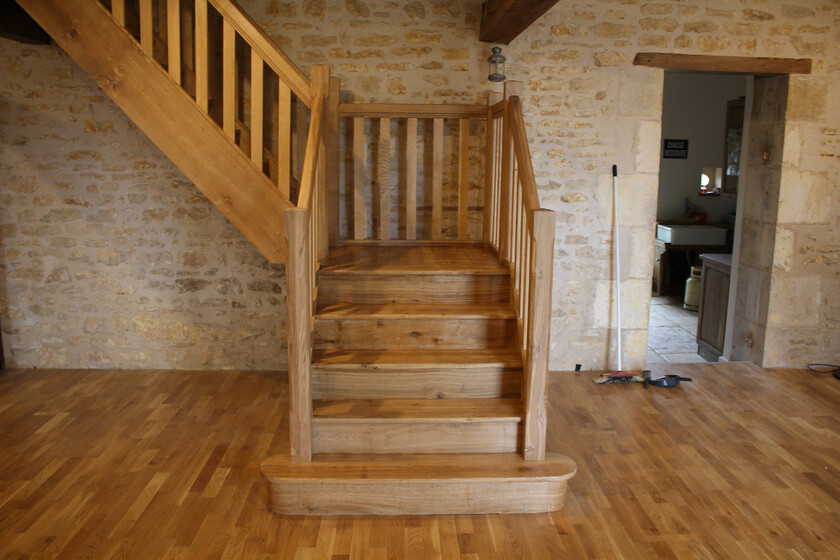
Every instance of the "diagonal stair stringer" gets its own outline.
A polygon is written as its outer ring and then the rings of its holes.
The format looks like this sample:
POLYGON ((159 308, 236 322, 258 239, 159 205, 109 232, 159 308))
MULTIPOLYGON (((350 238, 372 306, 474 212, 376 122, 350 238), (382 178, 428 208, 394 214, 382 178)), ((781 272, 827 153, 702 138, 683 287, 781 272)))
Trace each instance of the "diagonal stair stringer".
POLYGON ((92 0, 17 0, 21 5, 128 116, 271 263, 286 263, 287 249, 284 231, 284 210, 295 207, 225 134, 217 124, 195 104, 194 100, 150 57, 144 53, 128 32, 119 26, 104 7, 92 0))

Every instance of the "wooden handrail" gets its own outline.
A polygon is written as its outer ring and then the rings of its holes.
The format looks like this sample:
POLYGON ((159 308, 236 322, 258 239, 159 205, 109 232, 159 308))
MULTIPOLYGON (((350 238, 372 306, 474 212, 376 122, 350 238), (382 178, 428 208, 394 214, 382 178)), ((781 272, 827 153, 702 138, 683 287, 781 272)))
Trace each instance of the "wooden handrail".
POLYGON ((324 96, 317 92, 312 98, 310 126, 308 134, 301 180, 301 187, 298 199, 297 207, 307 209, 311 207, 313 203, 312 199, 315 188, 315 174, 318 166, 319 148, 321 141, 321 130, 323 115, 324 96))
POLYGON ((277 48, 275 44, 269 39, 254 21, 231 0, 208 0, 222 16, 227 21, 234 27, 239 34, 259 55, 280 78, 307 106, 311 106, 311 89, 309 80, 297 66, 277 48))
POLYGON ((486 118, 487 107, 482 105, 430 104, 365 104, 343 103, 338 107, 341 117, 391 118, 486 118))
POLYGON ((522 194, 528 218, 529 231, 533 236, 532 212, 540 208, 539 197, 536 188, 536 181, 522 113, 521 102, 519 96, 514 96, 509 99, 510 107, 511 132, 515 157, 517 161, 518 172, 522 183, 522 194))

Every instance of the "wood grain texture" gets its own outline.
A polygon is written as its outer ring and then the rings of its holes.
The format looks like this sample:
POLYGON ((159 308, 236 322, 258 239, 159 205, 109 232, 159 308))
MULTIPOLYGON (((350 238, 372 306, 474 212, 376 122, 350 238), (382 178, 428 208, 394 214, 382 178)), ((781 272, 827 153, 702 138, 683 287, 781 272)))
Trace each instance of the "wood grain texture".
POLYGON ((391 135, 389 118, 379 118, 379 129, 377 179, 379 189, 378 198, 379 213, 378 230, 378 239, 383 240, 391 239, 391 135))
POLYGON ((364 187, 365 182, 366 156, 364 126, 364 118, 356 117, 353 121, 353 191, 354 239, 364 239, 366 236, 366 211, 364 187))
POLYGON ((506 349, 475 350, 468 352, 448 350, 420 353, 408 350, 340 350, 331 349, 318 351, 313 355, 312 374, 313 399, 425 398, 432 399, 503 398, 521 396, 522 374, 520 357, 517 352, 506 349))
POLYGON ((292 460, 299 461, 310 461, 312 456, 312 434, 311 423, 312 411, 311 378, 312 333, 311 329, 312 299, 310 274, 311 244, 309 221, 311 219, 309 210, 296 208, 286 211, 286 233, 289 250, 289 259, 286 267, 288 296, 287 301, 287 313, 289 380, 290 389, 289 406, 290 449, 292 460))
POLYGON ((363 304, 387 304, 396 303, 419 304, 432 304, 444 301, 453 304, 485 304, 508 303, 510 296, 509 279, 508 275, 474 274, 389 274, 373 273, 367 274, 353 273, 351 274, 323 274, 319 276, 319 303, 324 304, 332 304, 350 301, 363 304))
POLYGON ((637 53, 632 64, 636 65, 675 70, 707 71, 714 72, 730 72, 750 74, 810 74, 812 69, 812 59, 753 57, 694 55, 663 53, 637 53))
POLYGON ((251 121, 250 125, 251 135, 251 160, 261 172, 263 169, 263 153, 264 137, 263 133, 264 115, 264 64, 262 59, 256 51, 252 48, 251 53, 251 85, 250 89, 251 97, 250 109, 251 121))
POLYGON ((332 274, 350 275, 355 274, 396 274, 429 276, 450 274, 457 275, 468 274, 473 275, 486 274, 491 275, 508 274, 510 269, 499 263, 493 251, 479 245, 458 245, 447 242, 440 244, 422 242, 408 246, 393 245, 385 247, 361 245, 340 247, 332 250, 328 261, 321 271, 321 275, 332 274))
POLYGON ((666 558, 686 560, 717 558, 834 560, 840 556, 837 516, 840 506, 836 472, 840 472, 840 384, 833 377, 801 369, 765 370, 746 364, 652 365, 653 372, 679 374, 695 379, 674 389, 643 389, 641 385, 594 385, 591 373, 555 372, 548 377, 548 449, 577 459, 579 473, 569 482, 564 509, 551 515, 440 515, 416 517, 276 516, 267 509, 266 484, 259 472, 260 464, 273 455, 288 455, 287 386, 284 373, 227 371, 5 370, 0 381, 0 558, 17 558, 246 558, 439 558, 460 560, 666 558))
POLYGON ((111 0, 111 5, 112 13, 113 17, 118 25, 125 28, 126 19, 125 8, 125 0, 111 0))
POLYGON ((329 245, 334 246, 338 243, 340 224, 340 193, 340 119, 339 110, 340 88, 340 78, 330 75, 326 105, 325 135, 326 163, 326 173, 327 195, 326 199, 329 215, 329 245))
POLYGON ((481 105, 433 104, 375 104, 353 103, 342 103, 339 108, 341 116, 350 117, 383 118, 482 118, 486 115, 486 107, 481 105))
POLYGON ((291 165, 292 135, 291 90, 283 83, 278 83, 278 99, 277 103, 278 111, 277 115, 278 125, 277 129, 278 133, 277 139, 278 151, 277 157, 278 190, 286 197, 290 197, 290 182, 292 169, 291 165))
POLYGON ((138 4, 139 8, 140 30, 140 42, 143 52, 152 58, 154 51, 153 12, 153 7, 152 0, 139 0, 138 4))
POLYGON ((469 146, 470 132, 469 128, 470 124, 469 119, 459 119, 459 126, 458 175, 458 239, 465 240, 468 238, 469 195, 469 146))
POLYGON ((176 87, 166 72, 155 62, 141 53, 100 4, 81 0, 67 0, 59 3, 25 0, 20 3, 59 43, 135 123, 167 156, 271 262, 285 262, 286 246, 283 231, 283 211, 292 204, 278 193, 266 176, 257 172, 245 156, 233 147, 215 122, 199 109, 187 93, 176 87), (84 21, 84 27, 73 23, 84 21))
MULTIPOLYGON (((166 51, 167 63, 166 68, 169 73, 169 77, 173 79, 177 85, 181 85, 181 17, 180 0, 166 0, 166 51)), ((159 5, 163 5, 163 0, 159 0, 159 5)))
POLYGON ((485 0, 479 35, 481 41, 504 44, 508 44, 544 14, 557 4, 559 0, 485 0))
MULTIPOLYGON (((326 422, 318 418, 313 418, 313 445, 315 453, 513 453, 517 451, 520 430, 519 421, 505 420, 478 422, 439 421, 397 422, 326 422)), ((425 399, 433 402, 438 399, 425 399)))
POLYGON ((416 221, 417 205, 417 118, 408 118, 406 126, 406 194, 405 239, 412 240, 416 239, 417 231, 416 221))
POLYGON ((195 59, 195 101, 201 111, 207 114, 209 99, 209 71, 208 26, 208 11, 207 0, 195 0, 195 49, 194 53, 195 59))
POLYGON ((418 349, 442 349, 447 348, 478 349, 507 347, 515 335, 515 319, 474 319, 455 316, 437 319, 421 318, 398 320, 387 320, 379 318, 362 319, 346 318, 323 318, 319 316, 315 321, 315 348, 319 349, 341 347, 363 349, 382 349, 395 348, 418 349))
POLYGON ((516 455, 387 455, 379 458, 366 457, 348 462, 344 457, 324 455, 304 468, 279 455, 264 462, 260 469, 269 481, 270 508, 277 513, 288 515, 323 513, 394 515, 440 513, 531 513, 557 510, 562 507, 568 479, 575 474, 575 463, 564 456, 554 455, 538 469, 531 469, 516 455))
POLYGON ((224 132, 229 139, 235 140, 236 116, 236 97, 237 87, 236 64, 236 31, 228 21, 223 21, 222 67, 222 82, 223 96, 222 103, 223 107, 222 111, 223 115, 222 119, 224 132))
POLYGON ((533 268, 527 267, 531 271, 529 280, 530 296, 528 313, 530 320, 527 331, 526 364, 524 394, 525 419, 524 436, 524 458, 529 461, 542 461, 545 456, 545 440, 547 427, 546 394, 549 352, 550 348, 551 304, 555 226, 555 213, 550 210, 537 210, 533 216, 535 247, 533 268))
POLYGON ((436 118, 433 122, 433 158, 432 181, 432 210, 431 239, 436 240, 442 238, 443 195, 443 142, 444 122, 442 118, 436 118))
POLYGON ((248 15, 232 0, 210 0, 217 11, 221 14, 224 19, 234 26, 239 34, 248 44, 272 69, 286 85, 292 89, 297 97, 301 99, 306 106, 311 106, 311 93, 309 81, 300 69, 289 59, 248 15))

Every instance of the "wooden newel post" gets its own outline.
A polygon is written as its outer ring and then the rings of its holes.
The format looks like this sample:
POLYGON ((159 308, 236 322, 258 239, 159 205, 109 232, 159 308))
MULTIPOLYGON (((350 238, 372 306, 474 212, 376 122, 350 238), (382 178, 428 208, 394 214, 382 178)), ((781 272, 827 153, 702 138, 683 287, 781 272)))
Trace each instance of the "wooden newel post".
POLYGON ((311 267, 309 263, 310 247, 309 225, 310 215, 309 209, 293 208, 285 211, 285 225, 288 248, 288 261, 286 265, 287 284, 288 371, 290 391, 289 401, 290 411, 290 452, 292 461, 312 461, 312 437, 311 426, 312 408, 310 372, 312 345, 311 314, 311 267))
POLYGON ((551 300, 553 269, 553 253, 556 215, 552 210, 538 209, 533 214, 534 256, 529 280, 531 297, 529 313, 534 321, 526 356, 524 460, 544 461, 545 455, 547 421, 546 404, 546 383, 548 367, 550 336, 551 300))

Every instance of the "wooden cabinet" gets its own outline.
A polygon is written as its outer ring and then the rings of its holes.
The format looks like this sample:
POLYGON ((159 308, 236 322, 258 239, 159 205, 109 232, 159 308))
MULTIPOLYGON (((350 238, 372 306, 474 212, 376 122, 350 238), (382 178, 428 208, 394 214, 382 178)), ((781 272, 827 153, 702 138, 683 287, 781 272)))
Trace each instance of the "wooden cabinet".
POLYGON ((699 256, 703 263, 702 270, 701 297, 697 333, 698 352, 705 360, 716 361, 723 354, 731 269, 731 254, 703 254, 699 256))

